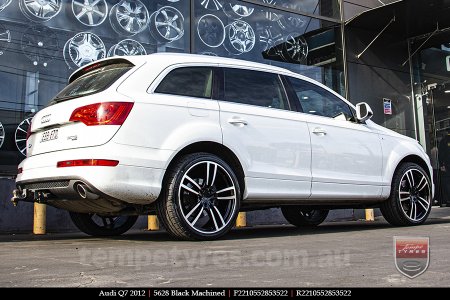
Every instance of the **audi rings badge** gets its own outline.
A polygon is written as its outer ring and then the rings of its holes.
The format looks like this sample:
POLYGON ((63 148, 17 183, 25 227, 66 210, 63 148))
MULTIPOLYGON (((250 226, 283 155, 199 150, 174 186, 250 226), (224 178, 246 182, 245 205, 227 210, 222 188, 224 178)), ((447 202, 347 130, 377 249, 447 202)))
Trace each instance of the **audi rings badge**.
POLYGON ((159 9, 151 15, 150 20, 150 30, 152 35, 158 42, 165 43, 169 43, 180 39, 184 34, 184 18, 181 12, 177 9, 173 7, 169 6, 164 6, 159 9))
POLYGON ((32 117, 31 117, 24 120, 20 123, 16 129, 15 134, 15 143, 17 148, 22 154, 22 155, 26 156, 26 150, 27 144, 26 146, 27 135, 28 129, 31 124, 32 117))
POLYGON ((2 123, 0 121, 0 148, 1 148, 4 142, 5 138, 5 130, 2 123))
POLYGON ((92 33, 88 32, 82 32, 77 34, 72 38, 67 41, 64 47, 64 58, 69 68, 77 68, 100 59, 105 58, 106 54, 106 48, 102 40, 96 35, 92 33))
POLYGON ((109 51, 108 52, 108 57, 119 56, 127 56, 142 55, 146 55, 147 53, 145 49, 142 44, 134 40, 130 39, 126 39, 121 41, 117 44, 111 47, 109 51))
POLYGON ((222 0, 199 0, 201 5, 206 9, 213 11, 218 11, 222 9, 224 4, 224 1, 222 0))
POLYGON ((0 0, 0 12, 4 10, 4 9, 10 5, 12 0, 0 0))
POLYGON ((227 3, 223 5, 223 10, 226 15, 234 19, 238 19, 250 16, 254 11, 254 8, 247 6, 235 4, 227 3))
POLYGON ((205 45, 211 48, 215 48, 222 45, 225 39, 225 27, 223 23, 217 16, 210 14, 206 14, 199 19, 197 27, 197 32, 200 39, 205 45))
POLYGON ((148 26, 149 22, 149 13, 146 7, 141 1, 137 0, 122 0, 111 8, 109 16, 111 25, 114 30, 119 34, 127 36, 131 36, 137 34, 141 32, 148 26))
POLYGON ((246 22, 241 20, 237 20, 230 24, 225 27, 226 37, 224 44, 224 46, 229 53, 233 55, 240 55, 249 52, 254 48, 256 39, 255 34, 253 28, 246 22))
POLYGON ((10 31, 6 29, 6 27, 2 24, 0 22, 0 55, 3 55, 5 50, 8 48, 9 44, 11 41, 11 35, 10 31))
POLYGON ((73 0, 71 5, 73 14, 78 21, 84 25, 93 27, 101 24, 107 19, 108 15, 108 5, 106 0, 73 0))
POLYGON ((47 27, 39 25, 35 25, 28 28, 22 36, 21 45, 22 51, 25 56, 32 62, 34 66, 43 65, 41 66, 47 67, 48 63, 54 59, 58 55, 59 47, 58 40, 55 32, 47 27))
POLYGON ((21 12, 30 20, 36 22, 43 22, 48 21, 56 16, 60 13, 62 6, 62 0, 19 0, 19 4, 21 12))

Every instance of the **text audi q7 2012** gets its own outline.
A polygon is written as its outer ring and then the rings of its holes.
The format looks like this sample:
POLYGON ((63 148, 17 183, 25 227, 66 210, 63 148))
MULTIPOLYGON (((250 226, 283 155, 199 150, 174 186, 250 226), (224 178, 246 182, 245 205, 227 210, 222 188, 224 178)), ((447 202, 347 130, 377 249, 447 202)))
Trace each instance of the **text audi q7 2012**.
POLYGON ((79 229, 91 235, 114 235, 123 233, 133 225, 137 216, 156 211, 161 222, 171 235, 184 239, 215 239, 228 232, 233 225, 239 211, 275 207, 280 207, 287 220, 297 226, 319 225, 326 217, 329 209, 351 207, 379 207, 386 220, 394 225, 412 225, 424 223, 430 212, 434 191, 429 158, 418 142, 377 125, 371 121, 372 111, 366 103, 353 105, 325 86, 287 70, 267 65, 215 57, 178 54, 154 54, 147 56, 105 59, 79 69, 71 76, 69 85, 54 98, 49 105, 34 116, 27 141, 27 158, 20 164, 14 200, 40 201, 69 211, 72 219, 79 229))

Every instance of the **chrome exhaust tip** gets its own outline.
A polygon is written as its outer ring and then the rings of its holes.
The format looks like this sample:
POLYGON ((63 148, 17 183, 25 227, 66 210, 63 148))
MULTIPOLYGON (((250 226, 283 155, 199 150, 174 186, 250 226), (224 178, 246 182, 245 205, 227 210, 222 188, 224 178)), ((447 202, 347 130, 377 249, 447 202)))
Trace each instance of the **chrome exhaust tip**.
POLYGON ((80 183, 76 185, 76 190, 79 196, 83 199, 91 200, 95 200, 99 198, 99 195, 92 193, 86 185, 82 183, 80 183))

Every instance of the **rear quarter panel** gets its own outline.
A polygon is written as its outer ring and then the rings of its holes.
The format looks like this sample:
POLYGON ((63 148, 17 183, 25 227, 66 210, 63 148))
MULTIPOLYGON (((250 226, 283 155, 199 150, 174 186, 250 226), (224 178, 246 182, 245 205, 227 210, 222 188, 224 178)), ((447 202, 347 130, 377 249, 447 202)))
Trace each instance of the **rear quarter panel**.
MULTIPOLYGON (((208 141, 222 143, 222 134, 219 119, 219 106, 217 101, 213 100, 153 93, 160 81, 174 68, 185 66, 193 66, 197 64, 181 64, 171 65, 165 62, 155 60, 149 62, 131 76, 118 88, 118 92, 127 96, 135 101, 135 105, 128 118, 113 139, 115 143, 155 149, 177 151, 195 142, 208 141)), ((208 64, 200 64, 204 66, 208 64)))

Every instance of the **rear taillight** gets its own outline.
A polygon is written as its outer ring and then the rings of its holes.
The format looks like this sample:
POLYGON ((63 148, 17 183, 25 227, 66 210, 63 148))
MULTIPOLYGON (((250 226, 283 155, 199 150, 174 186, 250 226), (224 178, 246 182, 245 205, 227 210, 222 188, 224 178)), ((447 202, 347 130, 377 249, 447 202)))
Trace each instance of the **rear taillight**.
POLYGON ((130 102, 106 102, 102 103, 98 103, 80 107, 74 110, 71 116, 69 121, 74 122, 81 122, 88 126, 107 125, 122 125, 128 116, 134 104, 130 102))
POLYGON ((17 174, 19 175, 23 173, 23 169, 21 166, 19 169, 18 167, 18 171, 17 174))
POLYGON ((63 161, 57 162, 57 167, 59 168, 72 167, 93 166, 103 166, 114 167, 118 165, 119 161, 114 160, 96 159, 81 159, 77 160, 73 160, 63 161))

